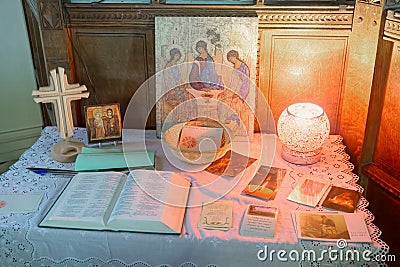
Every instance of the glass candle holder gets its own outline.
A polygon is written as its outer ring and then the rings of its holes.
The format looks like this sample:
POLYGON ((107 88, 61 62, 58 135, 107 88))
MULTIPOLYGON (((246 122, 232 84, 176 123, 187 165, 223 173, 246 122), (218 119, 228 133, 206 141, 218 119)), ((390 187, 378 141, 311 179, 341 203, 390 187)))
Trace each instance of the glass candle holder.
POLYGON ((328 118, 321 107, 312 103, 296 103, 286 108, 279 117, 277 125, 277 131, 279 138, 283 144, 282 149, 282 157, 289 162, 297 164, 312 164, 319 161, 323 143, 329 137, 330 126, 328 118))

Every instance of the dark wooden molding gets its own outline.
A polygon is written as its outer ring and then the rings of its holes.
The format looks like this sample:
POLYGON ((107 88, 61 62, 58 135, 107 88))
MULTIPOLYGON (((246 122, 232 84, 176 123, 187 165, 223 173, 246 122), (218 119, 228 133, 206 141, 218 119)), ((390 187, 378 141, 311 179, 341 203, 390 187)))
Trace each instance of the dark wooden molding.
POLYGON ((121 27, 154 25, 154 21, 155 17, 170 16, 189 16, 193 17, 210 16, 225 16, 242 17, 257 16, 261 27, 278 27, 287 26, 298 28, 345 28, 350 29, 352 24, 354 7, 352 6, 302 6, 262 6, 258 5, 250 6, 234 6, 214 5, 210 6, 188 5, 167 5, 153 4, 149 5, 109 4, 105 5, 77 4, 65 4, 66 16, 66 23, 67 27, 86 26, 94 25, 99 26, 117 26, 121 27))
POLYGON ((395 198, 400 199, 400 181, 380 168, 378 165, 372 163, 367 165, 362 168, 362 172, 372 180, 386 191, 392 194, 395 198))
POLYGON ((60 0, 59 1, 49 0, 39 0, 38 3, 39 15, 41 24, 41 28, 44 30, 48 29, 53 30, 57 29, 60 30, 64 28, 63 18, 62 13, 62 5, 60 0))

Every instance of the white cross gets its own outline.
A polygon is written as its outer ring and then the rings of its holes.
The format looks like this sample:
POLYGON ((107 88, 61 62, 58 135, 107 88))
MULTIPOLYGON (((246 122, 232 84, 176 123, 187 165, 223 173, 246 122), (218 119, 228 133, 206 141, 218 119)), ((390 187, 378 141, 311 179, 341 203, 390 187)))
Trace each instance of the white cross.
POLYGON ((85 85, 80 86, 79 84, 68 84, 67 76, 64 72, 64 68, 58 67, 58 74, 55 68, 50 71, 51 76, 50 85, 46 87, 40 87, 39 90, 34 90, 31 94, 38 97, 33 98, 36 103, 53 103, 55 110, 56 121, 58 130, 62 139, 66 139, 73 135, 73 127, 74 129, 71 107, 71 101, 89 97, 89 92, 82 92, 87 90, 85 85))

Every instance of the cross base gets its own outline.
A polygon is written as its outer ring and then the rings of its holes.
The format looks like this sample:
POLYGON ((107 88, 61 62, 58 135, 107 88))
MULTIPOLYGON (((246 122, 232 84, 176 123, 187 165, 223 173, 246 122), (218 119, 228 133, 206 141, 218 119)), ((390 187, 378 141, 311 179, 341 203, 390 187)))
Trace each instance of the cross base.
POLYGON ((73 162, 77 159, 76 158, 81 151, 84 144, 83 142, 73 139, 65 139, 67 140, 62 140, 56 143, 53 147, 51 151, 51 155, 53 159, 59 162, 67 163, 68 162, 73 162))

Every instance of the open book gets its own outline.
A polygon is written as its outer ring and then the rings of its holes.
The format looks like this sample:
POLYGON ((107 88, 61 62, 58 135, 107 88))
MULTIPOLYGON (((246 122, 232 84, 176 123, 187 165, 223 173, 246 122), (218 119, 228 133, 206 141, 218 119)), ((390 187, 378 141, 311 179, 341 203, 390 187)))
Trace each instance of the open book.
POLYGON ((190 182, 184 178, 181 174, 174 172, 147 170, 136 170, 127 175, 117 172, 100 172, 80 173, 73 177, 56 202, 42 221, 39 226, 66 228, 123 231, 166 233, 181 233, 190 187, 190 182))

